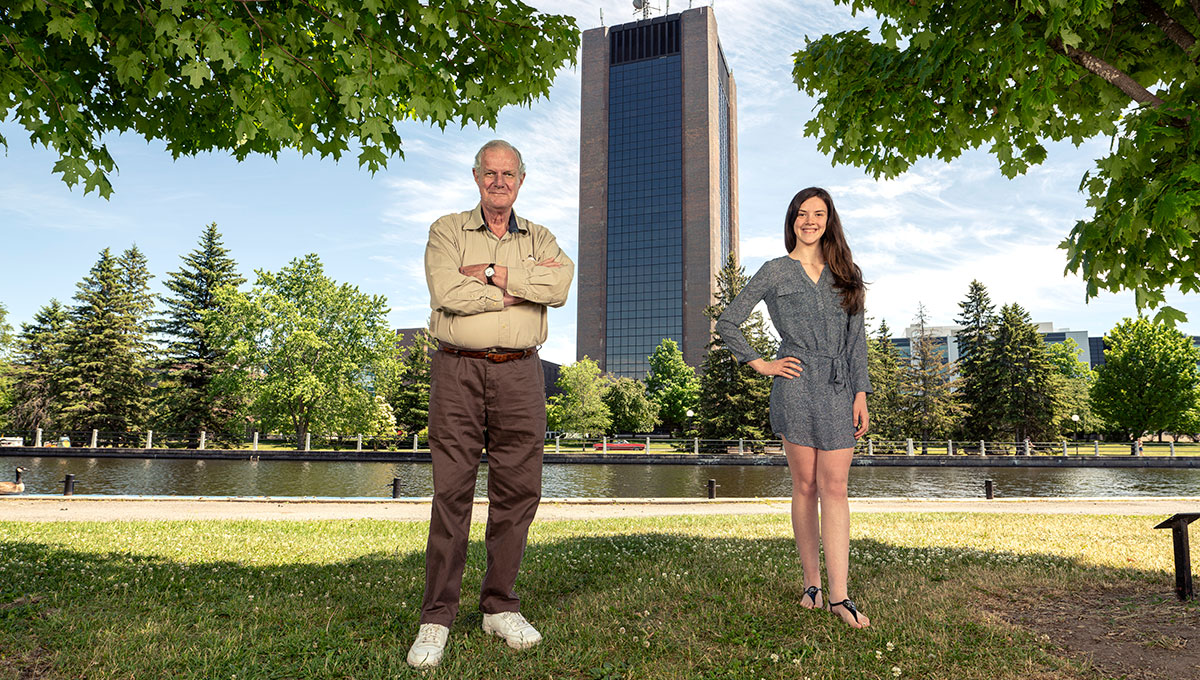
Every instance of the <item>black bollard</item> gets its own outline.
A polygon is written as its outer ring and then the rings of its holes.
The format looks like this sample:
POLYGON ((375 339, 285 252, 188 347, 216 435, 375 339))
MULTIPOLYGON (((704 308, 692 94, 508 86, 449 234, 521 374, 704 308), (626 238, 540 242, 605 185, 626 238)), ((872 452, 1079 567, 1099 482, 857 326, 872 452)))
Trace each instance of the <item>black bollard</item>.
POLYGON ((707 490, 709 499, 716 499, 716 489, 717 485, 715 479, 709 479, 707 482, 707 490))
POLYGON ((63 496, 69 496, 73 495, 74 489, 74 481, 75 475, 67 473, 63 481, 64 485, 63 496))
POLYGON ((401 482, 400 478, 394 478, 392 484, 392 498, 401 498, 401 482))
POLYGON ((993 499, 994 497, 993 480, 988 479, 984 481, 985 494, 986 499, 993 499))

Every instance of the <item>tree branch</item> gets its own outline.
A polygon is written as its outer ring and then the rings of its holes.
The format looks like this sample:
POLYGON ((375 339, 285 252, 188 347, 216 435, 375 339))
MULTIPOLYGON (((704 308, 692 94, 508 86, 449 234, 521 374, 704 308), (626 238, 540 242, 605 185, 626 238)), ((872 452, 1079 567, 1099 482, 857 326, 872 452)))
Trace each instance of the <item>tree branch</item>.
POLYGON ((1088 71, 1103 78, 1136 101, 1157 107, 1163 105, 1164 101, 1153 94, 1124 72, 1089 52, 1072 47, 1064 45, 1059 41, 1054 41, 1052 45, 1064 51, 1067 56, 1088 71))
POLYGON ((1200 20, 1200 0, 1190 0, 1190 4, 1197 19, 1200 20))
MULTIPOLYGON (((1140 5, 1143 11, 1155 25, 1156 25, 1174 42, 1186 52, 1190 52, 1196 41, 1195 37, 1184 27, 1167 14, 1168 13, 1152 0, 1140 0, 1140 5)), ((1193 5, 1200 3, 1200 0, 1192 0, 1193 5)))

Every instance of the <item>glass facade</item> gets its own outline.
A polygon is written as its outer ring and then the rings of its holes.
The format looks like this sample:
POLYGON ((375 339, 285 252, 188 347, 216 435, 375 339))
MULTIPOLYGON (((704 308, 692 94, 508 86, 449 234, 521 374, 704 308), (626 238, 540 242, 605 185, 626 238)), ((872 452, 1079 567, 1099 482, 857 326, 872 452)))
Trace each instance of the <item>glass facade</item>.
POLYGON ((616 376, 642 378, 648 370, 647 358, 665 337, 682 344, 682 83, 679 53, 612 65, 609 74, 609 128, 608 151, 606 369, 616 376))
POLYGON ((719 141, 720 167, 719 172, 721 253, 720 266, 724 266, 731 252, 732 246, 732 208, 731 185, 731 158, 729 114, 730 106, 727 88, 728 72, 723 53, 719 53, 718 95, 719 99, 718 113, 719 119, 719 141))

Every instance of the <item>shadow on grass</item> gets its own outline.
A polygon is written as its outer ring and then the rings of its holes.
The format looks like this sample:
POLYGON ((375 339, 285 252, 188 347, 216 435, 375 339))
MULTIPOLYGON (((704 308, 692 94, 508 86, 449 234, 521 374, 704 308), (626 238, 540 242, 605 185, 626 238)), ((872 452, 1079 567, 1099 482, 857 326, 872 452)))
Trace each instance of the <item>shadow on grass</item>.
MULTIPOLYGON (((1168 578, 1163 572, 1099 567, 1049 554, 1023 554, 948 548, 905 548, 874 540, 853 541, 851 585, 854 597, 877 624, 868 631, 852 631, 827 613, 798 608, 802 585, 791 539, 712 537, 667 532, 579 536, 553 529, 529 544, 518 586, 526 616, 547 636, 543 646, 517 653, 482 635, 476 601, 484 560, 482 541, 471 541, 461 609, 444 664, 426 678, 875 678, 896 677, 943 678, 1093 677, 1093 673, 1061 658, 1034 635, 980 616, 967 594, 1030 582, 1031 573, 1058 583, 1089 578, 1158 587, 1168 578)), ((403 663, 417 625, 424 573, 424 552, 407 539, 402 549, 316 562, 265 549, 266 565, 228 559, 168 559, 147 554, 90 551, 26 541, 0 542, 0 677, 378 678, 421 677, 403 663)), ((224 530, 270 536, 272 523, 238 525, 224 530)), ((172 531, 171 525, 149 525, 148 530, 172 531)))

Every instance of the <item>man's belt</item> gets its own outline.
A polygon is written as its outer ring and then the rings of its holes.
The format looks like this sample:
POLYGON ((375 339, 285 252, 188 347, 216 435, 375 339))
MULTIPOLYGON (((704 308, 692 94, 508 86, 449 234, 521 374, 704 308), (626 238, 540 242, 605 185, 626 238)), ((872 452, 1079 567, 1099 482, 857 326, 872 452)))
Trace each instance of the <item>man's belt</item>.
POLYGON ((528 358, 536 353, 536 348, 530 348, 523 350, 468 350, 442 344, 440 350, 449 354, 477 359, 485 359, 494 363, 499 363, 528 358))

